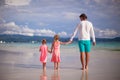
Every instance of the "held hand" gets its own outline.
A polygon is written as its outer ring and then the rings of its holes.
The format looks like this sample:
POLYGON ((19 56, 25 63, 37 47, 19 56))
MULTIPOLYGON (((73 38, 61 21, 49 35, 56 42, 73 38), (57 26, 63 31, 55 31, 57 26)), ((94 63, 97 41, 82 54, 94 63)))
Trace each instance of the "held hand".
POLYGON ((64 45, 72 43, 72 41, 67 41, 69 42, 62 42, 60 43, 64 45))
POLYGON ((73 41, 69 41, 65 44, 71 44, 72 42, 73 41))
POLYGON ((96 44, 96 42, 93 42, 93 46, 97 45, 96 44))
POLYGON ((71 42, 73 41, 69 41, 69 44, 73 43, 71 42))
POLYGON ((51 54, 53 52, 50 50, 47 51, 51 54))

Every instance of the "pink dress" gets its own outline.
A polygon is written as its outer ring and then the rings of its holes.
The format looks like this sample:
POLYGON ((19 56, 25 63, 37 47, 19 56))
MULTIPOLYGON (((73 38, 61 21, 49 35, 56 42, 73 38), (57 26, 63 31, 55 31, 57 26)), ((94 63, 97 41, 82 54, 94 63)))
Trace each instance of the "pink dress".
POLYGON ((42 63, 46 63, 47 61, 47 55, 48 49, 47 45, 41 45, 40 48, 41 52, 40 56, 40 60, 42 63))
POLYGON ((53 52, 52 55, 51 62, 60 62, 61 61, 60 56, 60 43, 61 42, 58 41, 54 42, 53 52))

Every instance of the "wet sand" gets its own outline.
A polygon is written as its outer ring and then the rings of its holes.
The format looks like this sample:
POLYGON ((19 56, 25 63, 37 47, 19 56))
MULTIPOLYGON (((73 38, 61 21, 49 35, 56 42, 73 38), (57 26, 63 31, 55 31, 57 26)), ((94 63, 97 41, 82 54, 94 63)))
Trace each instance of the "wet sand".
POLYGON ((0 80, 120 80, 120 51, 116 51, 93 49, 92 50, 90 54, 89 70, 88 71, 84 71, 80 70, 81 66, 81 64, 79 58, 79 50, 75 48, 61 48, 61 57, 62 61, 60 64, 60 70, 58 71, 54 71, 53 67, 53 63, 50 62, 51 56, 49 53, 48 56, 47 68, 46 72, 43 72, 42 68, 42 64, 39 61, 39 54, 38 49, 37 47, 32 49, 27 48, 23 48, 7 47, 8 48, 1 47, 0 50, 0 80))

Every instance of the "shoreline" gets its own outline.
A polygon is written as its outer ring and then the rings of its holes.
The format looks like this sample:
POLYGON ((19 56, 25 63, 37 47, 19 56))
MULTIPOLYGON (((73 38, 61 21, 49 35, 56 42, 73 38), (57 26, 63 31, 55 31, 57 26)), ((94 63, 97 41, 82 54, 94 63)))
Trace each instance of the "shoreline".
POLYGON ((43 77, 43 80, 56 80, 54 79, 63 80, 85 80, 86 78, 89 80, 120 80, 120 75, 119 77, 120 71, 119 72, 120 66, 119 68, 120 64, 120 55, 119 51, 112 51, 104 49, 105 50, 97 49, 92 48, 90 55, 89 69, 88 72, 84 71, 81 70, 81 64, 79 58, 79 52, 78 48, 74 47, 67 48, 63 47, 61 49, 61 59, 60 68, 59 72, 54 72, 53 65, 54 64, 50 61, 51 59, 51 54, 48 54, 48 57, 46 74, 44 74, 42 69, 42 65, 39 60, 39 56, 38 47, 21 47, 7 46, 7 49, 5 45, 5 47, 0 48, 0 79, 3 80, 25 80, 29 79, 30 80, 42 80, 43 77))

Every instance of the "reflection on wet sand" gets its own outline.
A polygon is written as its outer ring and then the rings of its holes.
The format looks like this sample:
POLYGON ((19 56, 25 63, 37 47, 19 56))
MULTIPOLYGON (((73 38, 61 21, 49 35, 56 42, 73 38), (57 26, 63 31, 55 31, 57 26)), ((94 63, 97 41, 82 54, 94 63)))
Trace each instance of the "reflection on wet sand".
POLYGON ((60 75, 59 71, 54 71, 53 75, 51 76, 51 80, 60 80, 60 75))
POLYGON ((88 71, 82 71, 82 74, 80 80, 88 80, 88 71))
POLYGON ((46 71, 42 71, 44 72, 40 75, 40 80, 47 80, 47 78, 46 71))

